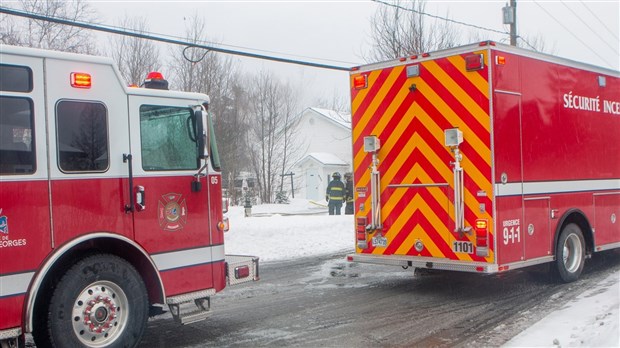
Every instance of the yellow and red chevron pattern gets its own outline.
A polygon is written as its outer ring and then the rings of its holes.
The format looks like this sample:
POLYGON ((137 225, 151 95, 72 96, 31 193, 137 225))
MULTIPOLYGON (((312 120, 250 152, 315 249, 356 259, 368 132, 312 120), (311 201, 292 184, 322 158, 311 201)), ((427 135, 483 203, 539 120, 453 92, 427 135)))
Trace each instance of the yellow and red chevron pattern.
MULTIPOLYGON (((380 139, 381 147, 378 151, 381 199, 382 234, 387 238, 387 247, 374 247, 370 241, 373 234, 368 235, 368 249, 357 249, 358 253, 381 255, 410 255, 459 261, 494 262, 493 235, 491 230, 489 241, 490 251, 487 257, 477 256, 475 252, 463 252, 452 247, 455 241, 469 241, 476 245, 476 235, 454 233, 454 182, 451 162, 454 162, 454 154, 444 144, 444 130, 457 127, 463 132, 464 141, 460 147, 464 174, 465 226, 474 226, 476 219, 487 219, 492 227, 491 141, 490 130, 488 67, 477 71, 466 71, 465 57, 474 52, 418 62, 407 62, 394 66, 351 74, 354 175, 356 190, 356 216, 370 218, 371 203, 370 190, 370 170, 372 155, 364 152, 364 136, 375 135, 380 139), (419 76, 407 78, 406 65, 419 64, 419 76), (367 88, 354 88, 354 77, 366 74, 367 88), (413 246, 420 240, 425 247, 420 252, 413 246), (411 184, 420 184, 428 186, 402 187, 411 184), (387 185, 402 185, 397 187, 387 185)), ((484 56, 484 61, 488 63, 488 51, 480 51, 484 56)))

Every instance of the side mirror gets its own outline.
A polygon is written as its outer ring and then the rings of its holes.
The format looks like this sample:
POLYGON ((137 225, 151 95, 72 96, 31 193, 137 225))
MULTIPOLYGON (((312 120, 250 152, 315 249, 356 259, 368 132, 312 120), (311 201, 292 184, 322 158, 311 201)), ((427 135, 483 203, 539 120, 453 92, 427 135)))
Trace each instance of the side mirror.
POLYGON ((199 152, 199 158, 203 159, 208 157, 208 150, 206 147, 208 134, 206 130, 206 123, 207 125, 206 115, 200 110, 194 110, 194 118, 195 130, 197 145, 199 152))

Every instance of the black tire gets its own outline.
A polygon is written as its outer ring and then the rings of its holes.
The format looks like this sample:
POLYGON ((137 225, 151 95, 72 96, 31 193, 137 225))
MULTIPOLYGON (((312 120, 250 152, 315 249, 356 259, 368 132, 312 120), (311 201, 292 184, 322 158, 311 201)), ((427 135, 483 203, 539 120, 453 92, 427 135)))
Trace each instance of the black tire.
POLYGON ((560 235, 556 249, 556 262, 555 260, 557 276, 563 281, 567 283, 572 282, 578 279, 583 269, 585 261, 585 241, 581 230, 578 225, 571 223, 564 227, 560 235))
POLYGON ((47 325, 47 340, 53 347, 135 347, 140 341, 145 329, 148 316, 148 299, 144 282, 135 268, 122 258, 113 255, 97 254, 81 260, 67 271, 61 279, 53 293, 49 307, 47 325))

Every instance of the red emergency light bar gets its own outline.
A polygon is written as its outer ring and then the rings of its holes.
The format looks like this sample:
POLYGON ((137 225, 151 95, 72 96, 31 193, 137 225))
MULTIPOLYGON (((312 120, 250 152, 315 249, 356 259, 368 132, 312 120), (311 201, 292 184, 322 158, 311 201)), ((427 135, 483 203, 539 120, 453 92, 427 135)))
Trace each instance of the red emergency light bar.
POLYGON ((472 55, 469 55, 465 57, 465 63, 466 71, 473 71, 480 70, 484 68, 484 58, 483 54, 476 54, 472 55))
POLYGON ((367 87, 367 75, 358 75, 353 78, 353 85, 355 89, 363 89, 367 87))
POLYGON ((91 88, 92 84, 92 82, 91 75, 87 73, 73 72, 70 75, 70 83, 72 87, 77 88, 83 88, 87 89, 91 88))

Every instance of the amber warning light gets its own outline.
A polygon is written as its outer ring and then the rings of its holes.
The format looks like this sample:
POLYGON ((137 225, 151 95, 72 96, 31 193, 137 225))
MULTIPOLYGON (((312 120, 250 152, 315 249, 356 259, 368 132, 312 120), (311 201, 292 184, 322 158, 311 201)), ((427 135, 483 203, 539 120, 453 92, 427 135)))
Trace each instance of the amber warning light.
POLYGON ((92 82, 91 75, 86 73, 74 72, 73 71, 70 75, 70 82, 72 87, 77 88, 91 88, 92 82))

